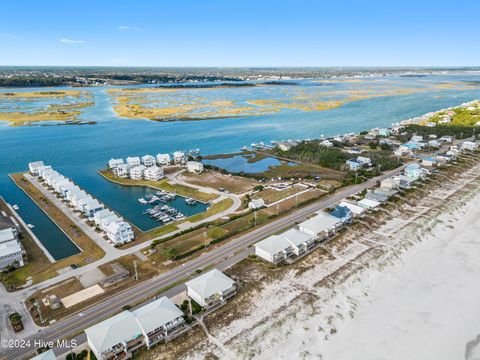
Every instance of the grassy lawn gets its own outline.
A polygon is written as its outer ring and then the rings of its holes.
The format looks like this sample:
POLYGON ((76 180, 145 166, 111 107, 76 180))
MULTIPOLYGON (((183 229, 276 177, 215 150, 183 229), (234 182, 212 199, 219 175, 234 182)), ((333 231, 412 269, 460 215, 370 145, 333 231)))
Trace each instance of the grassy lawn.
POLYGON ((29 276, 33 276, 33 282, 36 283, 55 276, 57 270, 74 264, 81 266, 99 259, 104 256, 103 250, 91 239, 79 229, 73 223, 62 211, 46 200, 35 186, 25 179, 22 174, 12 174, 15 183, 29 195, 41 209, 45 211, 67 235, 73 241, 84 251, 80 253, 61 260, 51 264, 46 257, 39 257, 40 250, 35 244, 30 245, 28 241, 25 242, 28 259, 32 258, 33 262, 18 271, 13 272, 9 277, 14 284, 18 285, 23 282, 29 276))
POLYGON ((299 178, 321 176, 322 178, 335 179, 342 179, 343 175, 339 172, 335 170, 330 169, 321 167, 317 165, 302 164, 292 165, 282 162, 282 164, 278 166, 272 167, 268 170, 264 172, 260 175, 266 178, 299 178))
POLYGON ((188 221, 193 222, 197 222, 219 213, 226 210, 232 206, 233 204, 233 200, 229 198, 228 198, 215 203, 209 207, 207 211, 194 215, 188 218, 188 221))
POLYGON ((163 179, 159 181, 134 180, 121 178, 116 176, 111 172, 107 170, 101 170, 97 172, 107 180, 121 185, 128 186, 141 186, 148 187, 160 190, 170 191, 186 197, 190 197, 200 201, 207 202, 211 201, 219 197, 218 195, 205 193, 198 190, 197 189, 179 184, 173 184, 169 183, 167 179, 163 179))

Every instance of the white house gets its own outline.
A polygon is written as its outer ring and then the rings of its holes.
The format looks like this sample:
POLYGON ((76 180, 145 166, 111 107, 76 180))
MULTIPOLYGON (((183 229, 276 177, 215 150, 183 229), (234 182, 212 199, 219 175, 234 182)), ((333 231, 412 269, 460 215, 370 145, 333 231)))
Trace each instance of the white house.
POLYGON ((28 164, 29 168, 29 172, 33 175, 38 176, 39 174, 39 169, 44 167, 44 165, 43 161, 34 161, 36 162, 31 162, 28 164))
POLYGON ((267 261, 275 264, 280 262, 291 256, 293 249, 291 244, 283 236, 277 235, 272 235, 254 245, 254 250, 256 255, 262 258, 267 261))
POLYGON ((142 164, 146 167, 151 167, 157 164, 156 163, 155 157, 152 156, 147 154, 141 158, 142 164))
POLYGON ((11 228, 6 228, 1 230, 0 231, 0 244, 2 244, 14 241, 17 242, 17 238, 18 240, 16 229, 15 231, 11 228))
POLYGON ((101 220, 107 217, 116 215, 114 213, 114 212, 108 209, 103 209, 94 213, 93 218, 94 221, 97 226, 100 226, 101 224, 101 220))
POLYGON ((80 190, 80 192, 77 192, 73 193, 70 199, 70 203, 73 207, 77 209, 81 209, 80 204, 81 201, 88 198, 88 196, 84 190, 80 190))
POLYGON ((388 178, 383 180, 382 180, 380 184, 380 188, 386 189, 389 190, 398 190, 399 186, 398 182, 397 182, 392 178, 388 178))
POLYGON ((460 150, 465 151, 463 150, 474 151, 478 149, 478 144, 474 142, 470 141, 465 141, 460 144, 460 150))
POLYGON ((173 154, 174 163, 177 164, 182 164, 186 161, 186 157, 184 152, 180 151, 175 151, 173 154))
POLYGON ((334 146, 332 142, 328 140, 323 140, 325 141, 320 142, 320 145, 325 147, 330 148, 334 146))
POLYGON ((107 232, 108 226, 112 223, 117 222, 121 222, 124 220, 118 216, 114 214, 113 215, 107 216, 100 219, 100 228, 105 232, 107 232))
POLYGON ((65 184, 60 185, 59 190, 60 191, 58 191, 63 198, 66 198, 68 193, 77 189, 79 189, 73 182, 69 181, 65 184))
POLYGON ((139 157, 127 157, 126 162, 129 167, 133 167, 141 165, 141 161, 139 157))
POLYGON ((350 203, 351 202, 341 201, 339 205, 343 207, 347 207, 352 213, 355 216, 362 216, 365 211, 365 209, 360 206, 350 203))
POLYGON ((375 200, 365 199, 367 198, 360 200, 357 204, 362 207, 366 209, 373 209, 378 207, 382 204, 381 203, 375 200))
POLYGON ((170 154, 166 153, 167 154, 160 154, 160 153, 156 155, 156 160, 158 165, 161 166, 165 166, 170 165, 171 161, 171 159, 170 154))
POLYGON ((411 141, 416 142, 422 142, 423 140, 423 136, 419 135, 413 135, 411 139, 411 141))
POLYGON ((294 254, 298 256, 310 249, 314 245, 315 241, 315 237, 311 235, 294 228, 292 228, 281 234, 282 237, 287 240, 288 243, 291 244, 294 254))
POLYGON ((45 173, 48 173, 49 171, 53 171, 52 167, 48 165, 47 166, 39 167, 37 168, 38 176, 42 178, 44 178, 45 173))
POLYGON ((98 200, 94 199, 92 200, 87 202, 83 207, 83 211, 85 216, 90 219, 93 218, 94 214, 98 211, 104 209, 104 205, 99 202, 98 200))
POLYGON ((97 359, 101 360, 114 359, 119 359, 131 356, 131 352, 140 348, 145 345, 145 341, 142 330, 134 314, 128 311, 124 311, 85 330, 89 347, 95 355, 97 359))
POLYGON ((163 297, 132 311, 142 331, 147 347, 149 348, 158 343, 172 337, 177 332, 185 327, 185 321, 183 317, 183 313, 171 300, 166 297, 163 297))
POLYGON ((398 183, 400 188, 402 189, 406 189, 410 188, 415 179, 411 177, 403 175, 399 175, 394 177, 394 180, 398 183))
POLYGON ((16 267, 20 267, 24 265, 23 258, 23 252, 21 247, 18 241, 10 241, 8 242, 0 243, 0 271, 12 265, 16 267))
POLYGON ((84 208, 87 203, 94 200, 88 193, 86 196, 78 200, 75 207, 76 207, 77 210, 83 213, 84 212, 84 208))
POLYGON ((120 165, 122 165, 124 164, 124 160, 122 159, 110 159, 108 162, 108 167, 111 169, 113 169, 120 165))
POLYGON ((248 207, 253 210, 259 209, 265 206, 265 202, 263 199, 259 198, 260 199, 255 199, 251 201, 248 203, 248 207))
POLYGON ((357 162, 361 164, 362 167, 371 167, 372 165, 372 160, 370 158, 362 156, 358 156, 356 159, 357 162))
POLYGON ((201 306, 207 309, 223 304, 227 300, 236 294, 236 282, 215 268, 212 270, 185 283, 187 290, 187 295, 201 306))
POLYGON ((354 159, 348 159, 350 160, 346 160, 346 165, 353 171, 357 171, 361 169, 361 164, 359 163, 354 159))
POLYGON ((146 168, 143 175, 145 180, 152 181, 158 181, 164 178, 164 172, 162 168, 157 166, 154 166, 146 168))
POLYGON ((203 172, 204 171, 204 167, 202 163, 201 162, 193 161, 188 161, 187 164, 187 170, 188 172, 198 174, 203 172))
POLYGON ((138 165, 140 166, 136 166, 130 169, 130 178, 135 180, 139 180, 143 179, 144 173, 144 172, 146 168, 144 165, 138 165))
POLYGON ((315 237, 321 240, 335 233, 337 228, 341 225, 341 220, 328 214, 320 212, 318 214, 311 218, 299 224, 299 230, 305 233, 315 237))
POLYGON ((117 166, 113 169, 113 173, 118 177, 123 178, 127 178, 129 175, 129 171, 130 167, 126 164, 122 164, 117 166))
POLYGON ((420 166, 419 164, 415 163, 407 165, 407 166, 404 171, 405 176, 412 178, 414 180, 416 180, 420 178, 425 178, 427 171, 420 166))
POLYGON ((444 136, 443 136, 438 140, 446 143, 453 143, 454 138, 453 136, 446 135, 444 136))
POLYGON ((110 222, 106 229, 106 234, 109 239, 116 245, 118 245, 130 242, 134 240, 134 235, 133 231, 131 227, 127 222, 123 221, 117 222, 110 222))

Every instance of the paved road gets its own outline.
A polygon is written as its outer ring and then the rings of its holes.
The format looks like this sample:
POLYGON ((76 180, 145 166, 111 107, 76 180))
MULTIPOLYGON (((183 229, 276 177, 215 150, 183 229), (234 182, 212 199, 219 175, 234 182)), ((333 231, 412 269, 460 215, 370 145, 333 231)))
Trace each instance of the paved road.
MULTIPOLYGON (((83 311, 81 315, 74 314, 43 330, 37 334, 26 338, 28 340, 41 339, 45 341, 55 341, 73 336, 84 329, 120 311, 124 305, 130 304, 147 299, 156 295, 162 288, 171 286, 194 274, 195 270, 214 265, 224 267, 240 261, 248 255, 248 247, 255 243, 296 223, 302 221, 311 214, 322 209, 326 208, 347 197, 372 186, 378 181, 400 173, 406 165, 385 173, 364 183, 351 186, 331 195, 325 197, 318 201, 299 209, 292 213, 256 229, 229 242, 218 248, 204 254, 166 273, 162 274, 128 289, 83 311)), ((7 359, 21 359, 33 354, 34 349, 33 344, 24 348, 8 349, 0 354, 7 359)), ((83 335, 77 336, 80 344, 83 335)), ((181 288, 177 287, 175 291, 180 292, 181 288)))

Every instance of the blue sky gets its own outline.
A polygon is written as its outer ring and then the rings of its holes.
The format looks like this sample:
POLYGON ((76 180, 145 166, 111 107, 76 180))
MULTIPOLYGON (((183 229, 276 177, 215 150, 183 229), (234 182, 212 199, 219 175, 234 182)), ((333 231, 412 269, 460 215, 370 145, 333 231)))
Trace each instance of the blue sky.
POLYGON ((480 65, 479 27, 480 2, 460 0, 456 1, 375 1, 245 0, 186 0, 156 1, 136 0, 26 1, 3 1, 0 7, 0 65, 22 65, 193 66, 474 66, 480 65))

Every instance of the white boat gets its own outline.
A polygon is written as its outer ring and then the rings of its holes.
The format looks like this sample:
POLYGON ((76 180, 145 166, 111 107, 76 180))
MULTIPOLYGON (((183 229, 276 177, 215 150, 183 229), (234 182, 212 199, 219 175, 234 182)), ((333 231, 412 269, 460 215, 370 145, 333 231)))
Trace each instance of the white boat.
POLYGON ((33 229, 36 227, 32 224, 27 224, 27 227, 31 228, 29 229, 33 229))
POLYGON ((147 201, 143 198, 139 198, 138 201, 142 204, 147 204, 147 201))
POLYGON ((11 207, 15 210, 19 210, 19 206, 15 204, 16 205, 14 205, 11 207))

